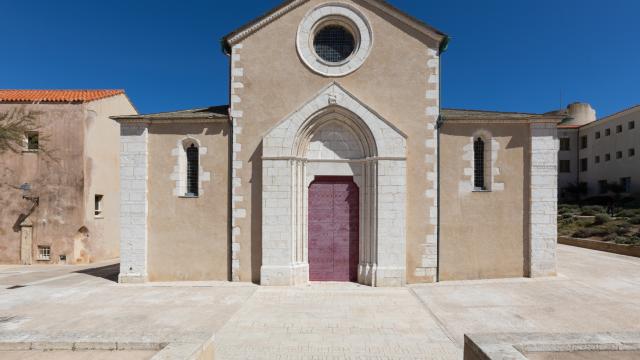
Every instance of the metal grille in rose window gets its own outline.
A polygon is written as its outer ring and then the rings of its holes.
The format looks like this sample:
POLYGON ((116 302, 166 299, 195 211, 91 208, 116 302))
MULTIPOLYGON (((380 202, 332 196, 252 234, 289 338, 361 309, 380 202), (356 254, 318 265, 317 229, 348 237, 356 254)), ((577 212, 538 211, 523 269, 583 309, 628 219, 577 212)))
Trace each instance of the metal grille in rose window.
POLYGON ((353 35, 343 27, 339 26, 326 26, 317 33, 314 39, 314 47, 317 55, 326 61, 335 63, 340 62, 348 58, 353 53, 355 46, 355 41, 353 35))

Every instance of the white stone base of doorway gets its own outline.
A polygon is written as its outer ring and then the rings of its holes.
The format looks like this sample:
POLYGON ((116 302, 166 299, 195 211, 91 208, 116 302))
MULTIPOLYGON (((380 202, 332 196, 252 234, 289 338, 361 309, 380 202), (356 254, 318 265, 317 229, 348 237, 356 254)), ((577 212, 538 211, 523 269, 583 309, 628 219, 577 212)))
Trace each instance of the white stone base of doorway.
POLYGON ((148 277, 147 275, 139 274, 129 274, 123 273, 122 269, 118 277, 118 282, 121 284, 143 284, 148 282, 148 277))
MULTIPOLYGON (((306 285, 310 283, 309 276, 309 264, 298 264, 289 266, 262 266, 261 271, 261 286, 293 286, 306 285)), ((406 283, 406 269, 403 267, 383 267, 373 264, 360 264, 358 267, 358 283, 364 285, 379 287, 403 287, 406 283)))
POLYGON ((305 285, 309 283, 309 264, 296 264, 298 265, 284 266, 261 266, 261 285, 266 286, 292 286, 305 285))

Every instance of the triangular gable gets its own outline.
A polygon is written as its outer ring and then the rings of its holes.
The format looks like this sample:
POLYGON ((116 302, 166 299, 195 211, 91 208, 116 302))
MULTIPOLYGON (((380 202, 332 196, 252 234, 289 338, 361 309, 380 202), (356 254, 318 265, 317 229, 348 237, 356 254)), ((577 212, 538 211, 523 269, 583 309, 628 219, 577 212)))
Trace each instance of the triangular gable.
MULTIPOLYGON (((223 49, 228 55, 233 46, 270 23, 276 20, 310 0, 286 0, 277 7, 250 22, 227 35, 222 40, 223 49)), ((440 43, 446 42, 448 38, 446 34, 432 27, 420 20, 400 10, 383 0, 358 0, 356 2, 364 2, 384 12, 402 22, 410 26, 440 43)))

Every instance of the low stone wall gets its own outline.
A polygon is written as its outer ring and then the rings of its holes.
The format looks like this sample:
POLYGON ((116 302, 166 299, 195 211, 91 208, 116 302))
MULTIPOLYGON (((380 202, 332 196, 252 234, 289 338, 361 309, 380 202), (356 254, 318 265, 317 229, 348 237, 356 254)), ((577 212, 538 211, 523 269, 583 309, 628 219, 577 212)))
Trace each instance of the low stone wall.
POLYGON ((640 257, 640 246, 618 244, 586 239, 581 239, 569 237, 558 237, 558 243, 573 246, 606 252, 623 255, 636 257, 640 257))
POLYGON ((587 334, 571 333, 512 333, 478 334, 465 335, 464 360, 527 360, 527 354, 538 353, 564 353, 587 352, 597 354, 597 352, 627 352, 640 350, 640 333, 634 332, 624 333, 609 332, 611 333, 591 333, 587 334))
POLYGON ((58 334, 26 333, 14 332, 7 334, 0 332, 0 351, 83 351, 158 351, 150 360, 214 360, 214 339, 212 335, 205 340, 200 336, 195 336, 184 339, 169 339, 151 338, 142 334, 123 334, 119 335, 105 334, 74 334, 70 333, 58 334))

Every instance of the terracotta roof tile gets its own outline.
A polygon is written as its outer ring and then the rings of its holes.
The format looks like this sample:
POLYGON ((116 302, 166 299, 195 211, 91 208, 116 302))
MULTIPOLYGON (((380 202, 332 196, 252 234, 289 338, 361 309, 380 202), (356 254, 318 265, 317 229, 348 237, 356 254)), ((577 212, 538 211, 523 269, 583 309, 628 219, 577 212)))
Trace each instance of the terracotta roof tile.
POLYGON ((122 94, 124 94, 124 90, 37 90, 20 90, 0 89, 0 102, 55 102, 59 103, 76 102, 88 102, 102 99, 122 94))

